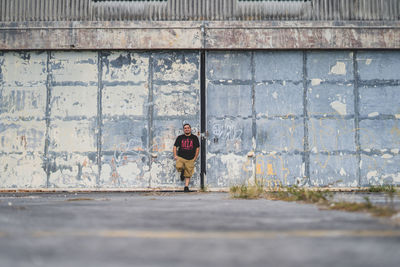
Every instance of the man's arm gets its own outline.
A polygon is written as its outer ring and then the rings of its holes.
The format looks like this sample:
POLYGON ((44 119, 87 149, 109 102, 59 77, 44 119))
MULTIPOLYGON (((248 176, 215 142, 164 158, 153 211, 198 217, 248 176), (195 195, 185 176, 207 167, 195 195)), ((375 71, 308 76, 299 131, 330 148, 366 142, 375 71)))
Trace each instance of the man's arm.
POLYGON ((174 159, 177 160, 177 148, 175 145, 173 148, 174 159))
POLYGON ((199 154, 199 152, 200 148, 198 146, 196 149, 195 158, 194 156, 194 161, 196 161, 199 154))

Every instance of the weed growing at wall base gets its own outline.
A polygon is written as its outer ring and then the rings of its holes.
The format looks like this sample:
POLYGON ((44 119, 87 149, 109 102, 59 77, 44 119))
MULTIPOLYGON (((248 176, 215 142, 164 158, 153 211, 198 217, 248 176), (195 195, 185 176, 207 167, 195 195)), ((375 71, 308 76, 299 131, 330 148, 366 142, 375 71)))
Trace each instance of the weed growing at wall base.
POLYGON ((207 185, 203 185, 205 186, 202 188, 200 188, 199 192, 205 193, 210 191, 209 190, 209 189, 207 185))
POLYGON ((317 189, 316 191, 303 188, 301 188, 294 186, 296 187, 286 187, 281 191, 276 191, 266 192, 266 198, 268 199, 275 200, 294 201, 307 203, 311 203, 326 204, 333 194, 327 190, 323 191, 317 189))
POLYGON ((396 191, 395 187, 392 185, 380 185, 376 186, 372 185, 365 191, 370 192, 378 192, 391 193, 395 193, 396 191))
POLYGON ((387 206, 378 206, 374 205, 370 202, 368 198, 366 198, 366 202, 361 203, 347 202, 334 202, 329 205, 327 209, 334 210, 341 210, 351 212, 367 212, 375 216, 382 217, 390 217, 397 213, 397 212, 394 208, 387 206))
POLYGON ((256 181, 256 183, 255 184, 247 185, 235 185, 230 187, 230 195, 234 198, 251 199, 255 199, 263 197, 265 193, 265 189, 264 188, 263 183, 256 181))
MULTIPOLYGON (((351 212, 367 212, 374 216, 387 217, 394 216, 398 211, 391 206, 381 206, 373 205, 368 197, 364 197, 365 202, 359 203, 342 201, 338 202, 332 201, 334 193, 327 190, 313 190, 302 188, 296 186, 292 187, 283 187, 278 190, 270 191, 265 190, 262 182, 256 180, 255 184, 247 185, 237 185, 230 187, 230 193, 233 198, 251 199, 264 198, 271 200, 292 201, 319 205, 321 209, 335 210, 339 210, 351 212)), ((387 194, 393 194, 394 190, 384 191, 389 193, 387 194)))

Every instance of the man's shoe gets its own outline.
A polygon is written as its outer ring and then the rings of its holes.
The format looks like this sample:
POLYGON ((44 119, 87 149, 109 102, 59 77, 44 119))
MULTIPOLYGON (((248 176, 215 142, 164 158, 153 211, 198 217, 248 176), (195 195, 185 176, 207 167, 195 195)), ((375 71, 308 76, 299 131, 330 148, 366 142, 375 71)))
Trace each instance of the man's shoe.
POLYGON ((184 181, 185 177, 184 176, 184 170, 182 170, 180 177, 181 181, 184 181))
POLYGON ((184 188, 184 192, 190 192, 189 188, 186 186, 184 188))

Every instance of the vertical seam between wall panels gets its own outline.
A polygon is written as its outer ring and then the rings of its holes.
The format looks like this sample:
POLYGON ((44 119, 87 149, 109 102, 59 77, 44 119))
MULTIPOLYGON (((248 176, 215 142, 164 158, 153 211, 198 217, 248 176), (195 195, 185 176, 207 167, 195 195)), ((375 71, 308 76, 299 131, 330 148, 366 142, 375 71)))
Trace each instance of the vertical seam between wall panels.
POLYGON ((307 91, 308 83, 307 78, 308 80, 307 73, 307 51, 303 51, 303 118, 304 128, 303 155, 304 173, 305 179, 304 184, 308 184, 309 185, 311 184, 310 177, 310 159, 309 144, 308 140, 309 136, 308 121, 309 123, 308 108, 307 91))
POLYGON ((359 79, 358 70, 357 55, 357 51, 353 51, 353 61, 354 83, 354 109, 355 115, 354 113, 355 127, 355 142, 356 150, 357 164, 356 173, 358 180, 358 186, 361 186, 361 166, 360 168, 361 160, 361 155, 360 151, 361 147, 360 142, 360 136, 359 115, 359 102, 360 98, 359 93, 359 79))
POLYGON ((153 99, 153 56, 152 58, 153 53, 151 51, 149 54, 149 60, 148 81, 148 149, 149 153, 148 155, 149 163, 149 167, 150 173, 148 186, 151 187, 152 178, 151 175, 151 170, 153 158, 152 159, 153 147, 153 115, 154 109, 153 104, 154 106, 153 99))
POLYGON ((52 74, 50 69, 51 51, 47 51, 47 55, 46 70, 47 74, 46 81, 46 111, 45 115, 46 127, 45 137, 44 158, 44 167, 46 174, 46 185, 47 189, 49 187, 50 173, 50 161, 49 156, 50 134, 50 114, 51 110, 50 103, 51 100, 52 74))
POLYGON ((102 97, 103 85, 102 76, 103 72, 102 51, 98 51, 98 85, 97 106, 97 157, 98 173, 96 181, 96 186, 98 187, 100 186, 100 182, 102 163, 102 122, 103 124, 102 117, 102 97))
POLYGON ((256 125, 256 121, 255 100, 255 70, 254 51, 252 51, 251 54, 251 87, 252 107, 252 140, 253 160, 253 175, 255 180, 256 178, 256 156, 255 152, 257 147, 256 146, 256 136, 257 130, 256 125))
POLYGON ((201 165, 200 182, 201 189, 204 189, 204 179, 206 172, 206 133, 206 119, 207 121, 206 112, 206 57, 207 55, 205 50, 201 50, 200 53, 200 109, 201 143, 201 149, 200 147, 201 156, 200 154, 201 159, 200 161, 201 165))
MULTIPOLYGON (((206 177, 207 173, 207 143, 208 134, 206 134, 207 129, 207 103, 206 105, 207 97, 207 88, 206 69, 207 51, 205 50, 201 50, 200 55, 201 55, 200 62, 200 89, 201 97, 200 95, 201 101, 201 116, 204 116, 201 119, 201 126, 201 146, 202 144, 201 151, 201 170, 204 171, 200 173, 201 182, 200 180, 201 185, 201 189, 204 189, 204 178, 206 177), (201 59, 203 55, 203 60, 201 59)), ((206 49, 206 39, 205 24, 203 20, 200 31, 201 31, 202 45, 202 49, 206 49)))

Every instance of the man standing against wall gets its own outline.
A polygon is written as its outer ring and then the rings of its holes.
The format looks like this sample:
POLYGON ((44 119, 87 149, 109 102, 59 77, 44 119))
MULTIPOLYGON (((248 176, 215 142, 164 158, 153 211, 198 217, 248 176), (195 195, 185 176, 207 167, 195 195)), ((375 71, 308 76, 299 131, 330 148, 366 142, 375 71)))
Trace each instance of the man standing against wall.
POLYGON ((199 153, 199 141, 197 137, 191 133, 191 127, 187 122, 183 127, 184 134, 180 135, 177 137, 173 148, 174 158, 176 162, 176 168, 178 172, 181 172, 180 179, 181 177, 181 181, 185 180, 184 192, 189 192, 189 184, 191 176, 194 174, 195 165, 195 161, 197 160, 199 153))

